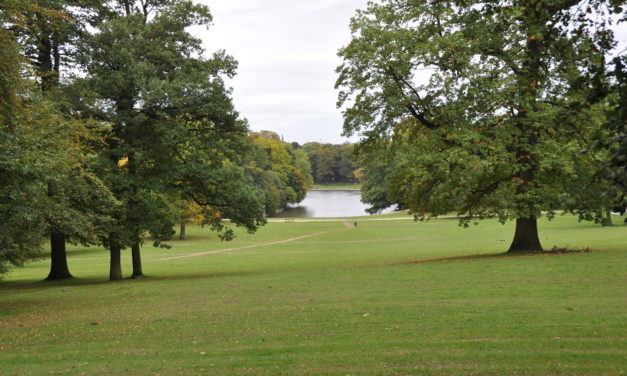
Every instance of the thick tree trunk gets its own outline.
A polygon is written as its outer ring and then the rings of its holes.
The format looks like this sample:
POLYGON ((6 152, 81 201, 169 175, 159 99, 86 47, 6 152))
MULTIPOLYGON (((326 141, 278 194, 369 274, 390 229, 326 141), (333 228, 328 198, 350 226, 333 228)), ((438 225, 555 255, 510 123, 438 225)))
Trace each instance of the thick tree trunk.
POLYGON ((522 63, 522 69, 517 78, 519 86, 516 126, 520 132, 515 146, 517 162, 519 170, 516 176, 518 180, 516 210, 527 218, 517 218, 514 238, 508 252, 530 252, 543 250, 538 234, 537 219, 534 214, 537 210, 537 201, 528 197, 530 192, 539 187, 535 181, 539 165, 536 148, 540 134, 541 134, 535 121, 528 116, 529 110, 533 113, 539 110, 538 102, 538 87, 542 85, 544 81, 542 55, 543 44, 538 32, 539 8, 533 7, 527 7, 524 11, 522 16, 527 27, 526 51, 522 63))
POLYGON ((525 252, 542 251, 543 249, 538 236, 537 219, 535 218, 518 218, 516 221, 516 228, 514 238, 508 252, 525 252))
POLYGON ((132 259, 133 273, 131 278, 139 278, 143 277, 142 265, 141 258, 140 247, 139 243, 137 243, 132 246, 132 259))
POLYGON ((56 280, 69 279, 73 278, 68 268, 65 241, 65 236, 62 232, 53 231, 50 236, 51 242, 51 265, 49 274, 46 280, 56 280))
POLYGON ((180 225, 179 240, 184 240, 186 236, 186 223, 182 221, 180 225))
POLYGON ((121 256, 121 248, 116 242, 111 242, 109 247, 110 251, 110 281, 120 280, 122 279, 121 256))
POLYGON ((605 226, 611 226, 613 225, 612 221, 611 208, 607 207, 609 208, 605 208, 605 218, 602 222, 602 225, 605 226))
MULTIPOLYGON (((60 56, 58 38, 51 39, 51 35, 44 32, 40 35, 39 41, 37 63, 41 77, 41 83, 42 91, 47 92, 58 85, 58 79, 60 68, 60 56)), ((50 234, 51 256, 51 266, 49 274, 46 280, 56 280, 69 279, 74 278, 69 271, 67 262, 65 233, 52 229, 50 234)), ((48 196, 54 197, 56 189, 52 184, 48 184, 48 196)))

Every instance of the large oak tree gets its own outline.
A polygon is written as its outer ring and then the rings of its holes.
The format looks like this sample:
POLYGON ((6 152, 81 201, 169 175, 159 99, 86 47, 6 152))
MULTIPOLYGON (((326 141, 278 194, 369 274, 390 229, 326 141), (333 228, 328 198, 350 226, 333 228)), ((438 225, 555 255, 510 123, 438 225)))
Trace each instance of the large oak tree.
POLYGON ((550 1, 386 0, 370 2, 367 9, 358 12, 351 22, 352 41, 339 52, 344 61, 338 70, 339 105, 345 106, 345 135, 360 133, 363 137, 360 149, 363 154, 393 156, 392 170, 384 173, 387 194, 378 196, 404 204, 417 216, 438 215, 457 210, 467 223, 473 218, 496 216, 502 221, 516 220, 516 230, 510 252, 542 250, 536 222, 543 213, 566 209, 586 217, 607 203, 597 200, 602 183, 599 171, 606 153, 589 149, 590 136, 602 126, 604 99, 607 93, 606 57, 616 44, 611 28, 612 14, 625 12, 621 1, 565 0, 550 1))

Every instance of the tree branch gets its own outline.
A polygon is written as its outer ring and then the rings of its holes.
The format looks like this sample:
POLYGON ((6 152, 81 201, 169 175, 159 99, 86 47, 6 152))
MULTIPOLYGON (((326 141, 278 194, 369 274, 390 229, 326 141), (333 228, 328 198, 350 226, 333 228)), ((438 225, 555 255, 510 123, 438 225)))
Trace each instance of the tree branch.
POLYGON ((413 93, 416 98, 420 101, 422 100, 419 94, 415 88, 404 78, 399 76, 394 72, 390 69, 388 73, 399 87, 400 90, 404 98, 405 98, 410 102, 406 104, 406 107, 415 118, 422 124, 426 127, 433 130, 441 127, 425 118, 424 113, 420 113, 412 103, 409 97, 404 92, 403 88, 406 87, 413 93))
POLYGON ((490 56, 494 57, 499 58, 517 75, 522 75, 523 71, 515 63, 509 56, 502 51, 495 49, 491 49, 479 47, 482 52, 490 56))

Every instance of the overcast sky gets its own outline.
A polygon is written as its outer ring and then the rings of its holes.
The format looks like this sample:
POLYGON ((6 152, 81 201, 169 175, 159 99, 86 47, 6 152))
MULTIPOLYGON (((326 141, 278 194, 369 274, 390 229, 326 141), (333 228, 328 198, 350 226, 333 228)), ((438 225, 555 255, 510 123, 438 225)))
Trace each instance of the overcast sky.
MULTIPOLYGON (((311 141, 338 143, 357 140, 342 137, 342 112, 336 108, 337 93, 333 86, 336 79, 335 68, 342 62, 337 55, 338 49, 350 41, 349 22, 356 10, 365 8, 368 0, 197 0, 210 7, 215 23, 208 31, 204 28, 193 31, 202 35, 208 53, 223 49, 239 61, 238 75, 227 84, 234 89, 233 95, 235 106, 242 116, 248 119, 252 130, 272 130, 284 137, 285 141, 303 143, 311 141)), ((622 48, 626 46, 627 30, 624 23, 617 35, 622 48)))
POLYGON ((349 140, 342 137, 342 118, 340 110, 336 109, 337 92, 333 89, 336 78, 335 69, 341 62, 336 51, 350 41, 349 22, 356 9, 365 7, 368 0, 324 0, 306 1, 284 0, 200 0, 199 2, 209 5, 214 19, 214 24, 208 31, 202 30, 205 47, 209 53, 223 48, 239 62, 238 75, 228 84, 234 88, 233 96, 235 105, 242 116, 248 119, 252 130, 272 130, 283 136, 286 141, 303 143, 311 141, 341 143, 349 140))

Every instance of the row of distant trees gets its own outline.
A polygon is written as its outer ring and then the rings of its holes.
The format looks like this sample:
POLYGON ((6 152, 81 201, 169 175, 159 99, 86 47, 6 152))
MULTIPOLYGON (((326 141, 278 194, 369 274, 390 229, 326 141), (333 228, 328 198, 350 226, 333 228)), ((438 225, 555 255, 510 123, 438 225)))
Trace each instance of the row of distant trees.
MULTIPOLYGON (((287 205, 297 203, 303 200, 308 190, 314 184, 308 157, 303 151, 289 143, 282 141, 277 133, 265 130, 258 132, 250 132, 247 138, 247 153, 243 158, 244 175, 262 192, 262 202, 265 215, 271 215, 287 207, 287 205)), ((192 201, 179 198, 173 205, 172 210, 180 225, 177 239, 183 240, 186 235, 186 228, 188 224, 203 224, 203 207, 192 201)))
POLYGON ((191 26, 212 24, 208 7, 185 0, 4 0, 0 5, 0 273, 9 264, 19 265, 41 251, 47 241, 51 249, 51 267, 48 280, 72 278, 67 262, 66 243, 105 246, 110 252, 110 280, 122 279, 120 256, 122 249, 132 249, 133 277, 142 277, 141 247, 146 239, 164 248, 175 233, 174 225, 186 221, 196 221, 217 231, 224 240, 232 238, 233 232, 223 218, 252 232, 265 222, 264 214, 275 212, 289 203, 299 202, 313 183, 307 156, 270 132, 250 133, 247 124, 234 108, 223 79, 234 76, 237 62, 222 50, 208 57, 199 40, 189 32, 191 26))
POLYGON ((313 179, 316 184, 341 183, 358 183, 359 165, 354 154, 354 145, 349 143, 339 144, 332 144, 313 142, 309 142, 301 146, 297 144, 293 143, 296 148, 302 148, 308 157, 310 162, 313 179))

